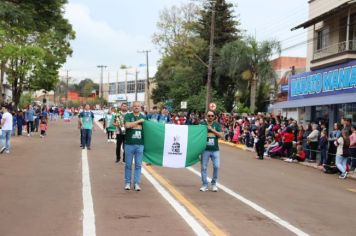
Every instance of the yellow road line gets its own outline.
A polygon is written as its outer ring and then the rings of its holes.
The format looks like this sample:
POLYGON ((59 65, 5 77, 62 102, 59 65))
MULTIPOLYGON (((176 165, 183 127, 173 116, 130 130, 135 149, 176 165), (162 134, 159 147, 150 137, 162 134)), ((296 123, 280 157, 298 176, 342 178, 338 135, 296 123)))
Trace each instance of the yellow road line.
POLYGON ((347 189, 348 191, 356 193, 356 189, 347 189))
POLYGON ((170 191, 173 196, 190 211, 192 215, 196 218, 203 224, 205 225, 208 230, 212 233, 217 236, 222 236, 227 234, 223 232, 223 231, 210 220, 196 207, 181 193, 175 188, 164 178, 155 171, 152 167, 148 166, 145 166, 146 170, 159 181, 161 185, 162 185, 169 191, 170 191))

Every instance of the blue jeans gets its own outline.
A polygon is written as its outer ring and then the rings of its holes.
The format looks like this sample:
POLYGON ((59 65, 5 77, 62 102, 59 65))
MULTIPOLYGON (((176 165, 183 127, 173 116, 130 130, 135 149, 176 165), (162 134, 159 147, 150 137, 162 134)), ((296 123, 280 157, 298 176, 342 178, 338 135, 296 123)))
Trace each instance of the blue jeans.
POLYGON ((220 164, 220 152, 218 151, 205 151, 202 153, 201 164, 201 176, 202 182, 204 186, 208 186, 207 173, 207 168, 209 160, 210 157, 213 163, 213 175, 211 183, 213 185, 215 185, 217 181, 219 168, 220 164))
POLYGON ((141 170, 142 166, 143 154, 144 146, 142 145, 131 145, 125 144, 125 148, 124 146, 125 152, 125 184, 131 184, 132 170, 132 166, 133 158, 135 158, 135 163, 134 180, 134 184, 140 184, 141 170))
POLYGON ((90 129, 82 129, 82 142, 83 148, 85 147, 89 147, 90 149, 91 143, 92 130, 90 129))
POLYGON ((5 147, 7 151, 8 150, 9 152, 10 148, 10 144, 11 130, 2 130, 2 147, 5 147))
POLYGON ((320 161, 319 163, 320 165, 327 164, 327 149, 325 148, 326 149, 321 149, 320 152, 321 157, 320 155, 320 161))
POLYGON ((346 166, 348 159, 347 157, 343 157, 343 156, 336 155, 336 165, 339 170, 341 173, 345 173, 346 171, 346 166))

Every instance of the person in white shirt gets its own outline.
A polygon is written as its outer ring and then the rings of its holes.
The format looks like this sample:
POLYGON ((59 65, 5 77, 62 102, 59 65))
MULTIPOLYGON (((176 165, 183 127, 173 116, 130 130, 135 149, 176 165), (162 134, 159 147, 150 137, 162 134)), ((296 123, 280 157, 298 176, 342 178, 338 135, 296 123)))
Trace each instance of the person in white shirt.
POLYGON ((1 120, 2 134, 2 147, 0 151, 0 153, 3 153, 5 150, 7 154, 8 153, 10 152, 10 144, 11 132, 13 128, 13 118, 11 114, 8 110, 8 107, 4 106, 2 108, 3 115, 1 120))

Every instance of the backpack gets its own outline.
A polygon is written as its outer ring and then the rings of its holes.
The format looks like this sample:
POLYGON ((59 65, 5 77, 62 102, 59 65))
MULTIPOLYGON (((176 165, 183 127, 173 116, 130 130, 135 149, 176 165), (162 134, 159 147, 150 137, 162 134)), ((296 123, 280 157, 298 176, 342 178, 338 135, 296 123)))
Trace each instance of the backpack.
POLYGON ((350 140, 349 139, 345 140, 344 138, 343 152, 342 156, 345 157, 350 157, 350 152, 349 148, 350 144, 350 140))

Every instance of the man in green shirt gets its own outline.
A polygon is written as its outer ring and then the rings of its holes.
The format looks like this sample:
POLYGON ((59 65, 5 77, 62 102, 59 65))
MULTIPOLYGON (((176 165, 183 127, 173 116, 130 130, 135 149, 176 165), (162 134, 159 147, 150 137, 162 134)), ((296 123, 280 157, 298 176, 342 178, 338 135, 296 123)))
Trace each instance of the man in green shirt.
POLYGON ((79 114, 79 128, 82 129, 82 149, 85 149, 86 146, 89 151, 91 148, 91 139, 93 127, 94 120, 94 116, 93 112, 90 111, 90 106, 87 104, 86 103, 84 110, 84 111, 79 114))
POLYGON ((202 124, 207 126, 208 132, 207 141, 207 145, 205 150, 202 154, 201 163, 201 170, 202 186, 200 189, 200 191, 204 192, 208 190, 207 172, 207 168, 210 157, 213 164, 213 177, 211 183, 211 190, 217 193, 218 189, 216 185, 217 181, 219 168, 220 164, 220 155, 218 141, 219 138, 223 138, 223 135, 220 124, 215 120, 215 115, 213 111, 208 111, 206 116, 206 120, 202 124))
POLYGON ((141 190, 140 186, 140 182, 142 163, 144 146, 143 137, 144 139, 142 125, 146 118, 140 113, 141 109, 141 105, 140 102, 133 102, 132 113, 127 113, 124 118, 125 128, 126 128, 125 143, 125 190, 131 190, 132 164, 133 158, 135 158, 134 184, 134 188, 137 192, 141 190))

